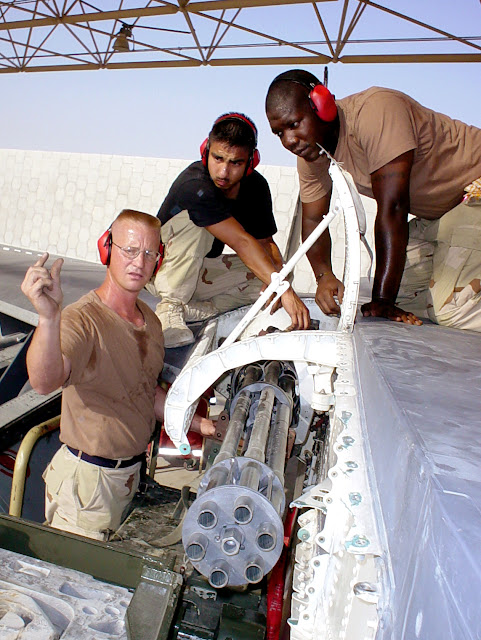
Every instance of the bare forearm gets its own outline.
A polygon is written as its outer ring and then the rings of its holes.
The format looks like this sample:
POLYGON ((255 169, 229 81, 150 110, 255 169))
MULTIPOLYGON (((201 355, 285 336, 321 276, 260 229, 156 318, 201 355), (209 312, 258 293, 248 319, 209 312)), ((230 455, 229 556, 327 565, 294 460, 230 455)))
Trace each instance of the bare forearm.
POLYGON ((247 237, 244 241, 239 243, 234 249, 239 257, 248 269, 252 271, 259 280, 266 284, 270 284, 271 280, 271 274, 275 271, 281 270, 275 264, 273 260, 267 253, 259 242, 253 238, 247 237))
POLYGON ((412 325, 421 325, 422 321, 410 312, 406 312, 395 304, 404 269, 409 232, 408 223, 408 216, 410 209, 410 175, 414 157, 414 149, 399 156, 370 175, 374 197, 377 203, 377 213, 375 225, 376 268, 371 301, 361 306, 361 310, 364 317, 382 317, 392 321, 401 322, 412 325))
POLYGON ((414 151, 408 151, 382 167, 371 175, 373 194, 376 200, 378 208, 375 225, 376 267, 372 296, 373 300, 382 300, 394 303, 397 296, 404 269, 408 239, 408 216, 410 209, 410 175, 414 157, 414 151))
POLYGON ((238 256, 246 266, 250 270, 265 284, 270 284, 271 280, 271 274, 277 270, 272 259, 259 240, 256 239, 245 231, 243 227, 233 218, 228 219, 216 224, 205 227, 210 233, 230 247, 238 256))
POLYGON ((57 318, 46 320, 40 320, 27 353, 27 368, 30 382, 33 388, 40 394, 48 394, 61 386, 65 381, 68 374, 66 370, 64 358, 61 351, 60 334, 60 313, 57 318))
POLYGON ((400 322, 411 325, 421 325, 422 321, 412 313, 404 310, 396 305, 396 301, 405 263, 408 237, 407 211, 393 207, 390 214, 378 216, 376 220, 375 231, 376 253, 377 264, 372 294, 372 300, 361 307, 362 314, 366 317, 382 317, 392 321, 400 322))
POLYGON ((270 259, 277 270, 281 271, 283 264, 283 259, 279 249, 277 245, 272 238, 262 240, 258 240, 264 249, 270 259))
MULTIPOLYGON (((331 240, 329 231, 328 229, 321 235, 319 239, 311 248, 307 253, 307 257, 317 279, 320 274, 325 273, 332 272, 331 253, 331 240)), ((309 233, 304 236, 303 233, 303 240, 308 237, 309 233)))
POLYGON ((408 241, 408 230, 407 215, 396 213, 392 213, 384 216, 377 216, 375 227, 376 260, 377 264, 372 293, 372 300, 387 300, 394 303, 398 293, 406 258, 406 249, 408 241))
MULTIPOLYGON (((274 271, 279 271, 282 267, 282 259, 280 253, 276 247, 280 264, 277 266, 274 262, 275 258, 269 256, 265 250, 263 245, 254 240, 256 249, 248 252, 243 256, 238 251, 238 254, 246 266, 251 269, 258 278, 268 286, 271 282, 271 276, 274 271), (258 255, 257 247, 260 249, 260 255, 258 255)), ((299 329, 306 329, 309 327, 310 319, 308 310, 304 303, 302 302, 292 288, 288 288, 283 294, 280 299, 282 305, 289 315, 292 322, 288 330, 299 329)), ((275 312, 276 306, 271 309, 271 313, 275 312)))

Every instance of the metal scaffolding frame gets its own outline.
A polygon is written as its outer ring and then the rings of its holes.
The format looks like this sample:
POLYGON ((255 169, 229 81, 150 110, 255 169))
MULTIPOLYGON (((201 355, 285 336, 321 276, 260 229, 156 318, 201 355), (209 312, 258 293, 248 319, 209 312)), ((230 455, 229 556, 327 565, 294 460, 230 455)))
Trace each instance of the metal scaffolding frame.
MULTIPOLYGON (((423 19, 391 8, 400 5, 393 0, 383 0, 383 4, 367 0, 227 0, 91 0, 12 0, 8 2, 0 1, 0 73, 137 68, 258 65, 298 65, 339 63, 366 63, 481 62, 481 37, 453 34, 441 8, 437 11, 418 3, 428 17, 423 19), (379 20, 383 21, 385 37, 379 38, 379 20), (298 39, 298 33, 306 33, 305 40, 298 39), (363 36, 353 37, 360 30, 363 36)), ((465 25, 479 25, 481 5, 464 21, 465 25)))

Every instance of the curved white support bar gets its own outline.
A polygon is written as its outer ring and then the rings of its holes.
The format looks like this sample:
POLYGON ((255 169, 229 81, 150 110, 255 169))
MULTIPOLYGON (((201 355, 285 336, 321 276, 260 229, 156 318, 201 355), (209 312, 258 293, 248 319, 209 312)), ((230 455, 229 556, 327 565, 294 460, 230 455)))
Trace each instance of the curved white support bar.
POLYGON ((300 361, 325 365, 335 367, 337 362, 337 342, 338 332, 297 331, 299 332, 278 333, 252 338, 227 346, 223 345, 218 349, 204 356, 182 370, 167 394, 164 416, 164 426, 169 437, 184 455, 190 452, 190 446, 187 439, 187 434, 199 397, 225 372, 258 360, 278 360, 281 353, 284 360, 300 361))
POLYGON ((343 302, 341 306, 341 315, 338 327, 339 331, 352 331, 357 310, 361 265, 361 255, 360 226, 365 229, 366 223, 364 208, 354 185, 349 175, 342 170, 338 163, 331 159, 329 171, 339 199, 334 204, 334 210, 340 209, 343 214, 345 233, 345 263, 343 281, 345 288, 343 302))

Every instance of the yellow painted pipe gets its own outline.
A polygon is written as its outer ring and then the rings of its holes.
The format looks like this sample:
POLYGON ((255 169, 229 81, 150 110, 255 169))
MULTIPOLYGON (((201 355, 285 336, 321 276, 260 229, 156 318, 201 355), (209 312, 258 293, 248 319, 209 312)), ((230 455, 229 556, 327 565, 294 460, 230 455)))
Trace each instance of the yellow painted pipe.
POLYGON ((17 517, 21 517, 22 510, 26 477, 26 473, 32 450, 38 440, 42 437, 58 428, 60 424, 60 416, 56 416, 30 429, 23 439, 16 456, 13 475, 9 511, 9 515, 17 517))

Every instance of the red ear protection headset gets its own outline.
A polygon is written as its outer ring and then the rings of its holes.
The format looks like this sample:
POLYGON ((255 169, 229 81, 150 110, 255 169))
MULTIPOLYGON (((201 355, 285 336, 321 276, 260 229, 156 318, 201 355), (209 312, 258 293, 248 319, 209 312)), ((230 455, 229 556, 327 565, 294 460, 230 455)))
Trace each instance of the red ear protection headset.
MULTIPOLYGON (((99 237, 97 244, 100 259, 102 264, 108 266, 110 263, 112 243, 112 239, 111 226, 99 237)), ((160 255, 155 265, 152 275, 155 275, 158 271, 162 263, 164 255, 164 246, 161 241, 158 251, 160 255)))
POLYGON ((310 85, 311 89, 308 97, 311 107, 320 119, 327 122, 331 122, 335 120, 337 115, 337 108, 333 94, 322 84, 320 83, 316 85, 310 85))
MULTIPOLYGON (((241 114, 236 112, 232 112, 221 116, 214 122, 214 126, 222 121, 231 119, 235 120, 239 120, 247 123, 252 130, 254 135, 255 144, 255 148, 251 154, 248 162, 245 175, 249 176, 260 163, 260 154, 257 148, 257 130, 253 122, 241 114)), ((201 159, 204 166, 207 167, 209 151, 209 138, 207 137, 201 144, 200 149, 201 159)))
POLYGON ((337 108, 334 96, 327 88, 324 84, 320 83, 316 84, 300 78, 295 72, 291 73, 287 72, 274 81, 287 81, 296 83, 309 89, 309 93, 308 97, 310 105, 313 110, 320 119, 326 122, 331 122, 335 120, 337 115, 337 108))

